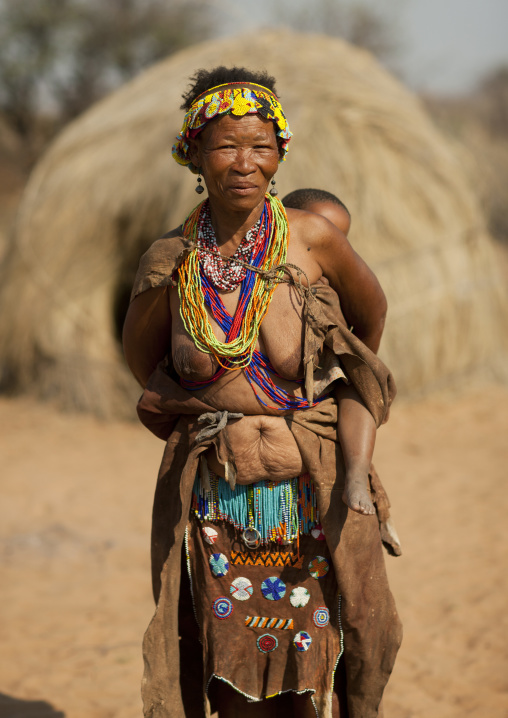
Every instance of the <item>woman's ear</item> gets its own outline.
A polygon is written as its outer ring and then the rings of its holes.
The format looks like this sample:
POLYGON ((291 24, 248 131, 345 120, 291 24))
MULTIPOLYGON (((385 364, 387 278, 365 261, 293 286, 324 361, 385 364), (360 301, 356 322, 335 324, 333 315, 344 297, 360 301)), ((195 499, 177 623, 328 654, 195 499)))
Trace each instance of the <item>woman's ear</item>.
POLYGON ((201 167, 201 158, 200 143, 198 138, 194 139, 189 139, 189 147, 188 154, 191 161, 193 165, 197 168, 201 167))
POLYGON ((277 145, 279 157, 279 160, 282 161, 284 154, 282 146, 283 142, 283 140, 282 138, 277 136, 277 145))

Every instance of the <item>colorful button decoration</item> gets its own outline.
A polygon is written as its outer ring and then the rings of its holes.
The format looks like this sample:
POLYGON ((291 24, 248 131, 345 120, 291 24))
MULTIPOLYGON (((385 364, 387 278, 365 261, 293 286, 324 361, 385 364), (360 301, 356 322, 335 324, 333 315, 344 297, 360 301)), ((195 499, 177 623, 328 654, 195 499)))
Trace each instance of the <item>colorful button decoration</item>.
POLYGON ((262 582, 261 586, 261 590, 264 597, 269 600, 275 601, 279 600, 283 598, 286 592, 286 586, 284 582, 277 577, 269 577, 262 582))
POLYGON ((278 646, 278 641, 276 637, 272 635, 267 633, 260 636, 257 640, 257 646, 259 650, 264 653, 268 653, 274 651, 278 646))
POLYGON ((316 524, 316 526, 311 530, 311 534, 313 538, 320 541, 324 541, 325 540, 325 536, 321 525, 320 524, 316 524))
POLYGON ((306 606, 310 598, 310 592, 304 587, 295 587, 292 591, 289 598, 290 602, 293 607, 302 607, 306 606))
POLYGON ((217 539, 218 535, 217 531, 211 527, 204 527, 201 532, 203 538, 207 543, 211 545, 215 543, 217 539))
POLYGON ((232 614, 233 610, 233 605, 230 599, 226 597, 222 596, 214 601, 212 605, 212 609, 216 617, 222 620, 228 618, 232 614))
POLYGON ((244 577, 239 577, 233 581, 230 587, 230 592, 232 597, 240 601, 244 601, 249 599, 252 595, 253 591, 253 587, 251 581, 244 577))
POLYGON ((303 564, 303 555, 301 558, 297 552, 289 551, 282 551, 270 549, 267 551, 255 552, 251 551, 245 552, 231 550, 230 557, 230 561, 231 565, 237 565, 275 567, 290 566, 298 568, 302 568, 303 564))
POLYGON ((319 579, 323 577, 328 573, 329 569, 329 563, 327 559, 321 556, 316 556, 309 564, 308 568, 311 576, 315 579, 319 579))
POLYGON ((274 618, 255 616, 246 616, 245 621, 245 626, 251 628, 264 628, 286 630, 290 630, 294 628, 294 623, 293 619, 274 618))
POLYGON ((299 652, 303 652, 308 650, 312 642, 312 638, 308 633, 304 631, 300 631, 294 638, 293 642, 296 648, 299 652))
POLYGON ((329 622, 330 617, 329 610, 325 607, 319 607, 314 611, 313 616, 313 620, 314 624, 318 627, 325 627, 329 622))
POLYGON ((229 564, 225 555, 221 553, 215 553, 210 556, 209 560, 210 566, 212 573, 215 577, 220 577, 225 576, 228 572, 229 568, 229 564))

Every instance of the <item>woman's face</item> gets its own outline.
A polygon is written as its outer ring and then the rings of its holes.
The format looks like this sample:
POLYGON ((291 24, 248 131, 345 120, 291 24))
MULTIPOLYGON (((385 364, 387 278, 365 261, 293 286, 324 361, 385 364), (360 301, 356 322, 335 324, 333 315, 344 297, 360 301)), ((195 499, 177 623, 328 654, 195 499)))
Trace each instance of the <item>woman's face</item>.
POLYGON ((190 156, 193 164, 201 169, 210 197, 215 204, 229 209, 252 210, 263 201, 269 182, 278 169, 279 151, 273 122, 264 118, 257 114, 248 114, 241 117, 230 115, 225 115, 208 123, 195 140, 191 141, 190 156))

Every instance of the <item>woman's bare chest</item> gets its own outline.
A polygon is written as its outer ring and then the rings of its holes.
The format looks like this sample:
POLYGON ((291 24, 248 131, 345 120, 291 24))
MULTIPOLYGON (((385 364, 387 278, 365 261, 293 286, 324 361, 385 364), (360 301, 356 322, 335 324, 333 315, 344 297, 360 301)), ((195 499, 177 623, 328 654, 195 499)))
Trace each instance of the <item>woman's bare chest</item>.
MULTIPOLYGON (((296 278, 296 271, 291 268, 291 275, 286 275, 283 282, 275 286, 266 314, 262 318, 258 312, 249 321, 259 322, 259 331, 256 349, 267 357, 275 372, 285 379, 292 380, 300 378, 302 370, 303 317, 304 301, 302 293, 295 285, 287 281, 292 276, 296 278)), ((218 365, 212 355, 200 351, 193 338, 186 329, 180 314, 180 302, 178 292, 175 288, 170 295, 171 312, 173 324, 172 337, 172 353, 174 366, 180 376, 196 381, 209 379, 216 372, 218 365)), ((321 275, 321 268, 307 253, 297 246, 289 246, 288 250, 287 263, 301 268, 305 274, 300 277, 304 285, 318 281, 321 275)), ((220 292, 219 297, 229 315, 234 317, 238 307, 240 296, 240 287, 231 292, 220 292)), ((226 341, 226 324, 220 325, 213 317, 209 309, 208 318, 216 338, 220 342, 226 341)))

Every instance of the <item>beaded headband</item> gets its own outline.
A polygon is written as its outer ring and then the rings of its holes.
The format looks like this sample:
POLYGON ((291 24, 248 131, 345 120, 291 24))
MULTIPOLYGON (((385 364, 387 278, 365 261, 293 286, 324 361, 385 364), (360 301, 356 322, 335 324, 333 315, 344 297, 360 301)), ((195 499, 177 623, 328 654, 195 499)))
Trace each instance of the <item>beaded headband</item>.
POLYGON ((281 161, 286 161, 287 147, 292 134, 281 106, 276 96, 269 89, 254 83, 246 82, 244 83, 229 83, 214 87, 198 96, 185 116, 182 128, 172 149, 173 158, 180 164, 188 167, 194 174, 198 174, 198 170, 191 161, 189 157, 189 139, 193 139, 204 127, 210 120, 225 114, 232 114, 236 116, 243 116, 247 114, 258 114, 274 122, 277 137, 281 138, 281 161), (241 85, 233 88, 232 85, 241 85))

